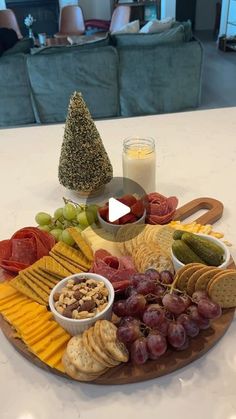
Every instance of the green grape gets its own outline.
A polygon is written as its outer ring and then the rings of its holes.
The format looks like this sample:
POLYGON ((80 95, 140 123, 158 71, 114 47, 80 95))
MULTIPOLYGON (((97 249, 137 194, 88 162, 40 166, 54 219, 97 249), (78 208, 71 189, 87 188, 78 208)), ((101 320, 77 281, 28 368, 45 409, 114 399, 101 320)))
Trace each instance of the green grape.
POLYGON ((39 224, 38 228, 43 231, 50 232, 51 228, 51 225, 44 225, 40 226, 39 224))
POLYGON ((77 206, 76 209, 76 215, 77 215, 82 212, 83 209, 82 206, 77 206))
POLYGON ((77 225, 76 224, 75 229, 79 232, 83 231, 84 227, 80 226, 81 225, 77 225))
POLYGON ((55 219, 61 221, 61 223, 64 219, 63 212, 63 208, 57 208, 54 212, 54 217, 55 219))
POLYGON ((35 221, 41 226, 50 224, 52 220, 52 218, 50 214, 44 212, 41 212, 37 213, 35 217, 35 221))
POLYGON ((62 232, 64 231, 60 230, 62 229, 56 228, 52 230, 51 229, 50 234, 51 234, 55 237, 56 241, 60 241, 61 240, 62 232))
POLYGON ((98 220, 98 214, 97 216, 98 212, 98 206, 96 204, 92 204, 88 206, 88 211, 91 211, 93 214, 95 222, 98 220))
POLYGON ((77 215, 77 220, 79 224, 83 227, 86 227, 94 223, 95 221, 93 213, 91 211, 85 210, 87 211, 82 211, 81 213, 77 215))
POLYGON ((70 234, 68 230, 63 230, 61 236, 61 240, 65 243, 71 246, 73 246, 73 245, 75 242, 70 234))
POLYGON ((64 229, 64 225, 63 224, 60 220, 56 220, 55 222, 55 226, 58 228, 63 230, 64 229))
POLYGON ((63 230, 67 228, 72 226, 72 223, 69 221, 65 220, 63 223, 63 229, 62 227, 63 230))
POLYGON ((63 208, 63 215, 65 219, 70 221, 74 219, 75 217, 76 219, 76 209, 74 205, 70 203, 67 203, 63 208))

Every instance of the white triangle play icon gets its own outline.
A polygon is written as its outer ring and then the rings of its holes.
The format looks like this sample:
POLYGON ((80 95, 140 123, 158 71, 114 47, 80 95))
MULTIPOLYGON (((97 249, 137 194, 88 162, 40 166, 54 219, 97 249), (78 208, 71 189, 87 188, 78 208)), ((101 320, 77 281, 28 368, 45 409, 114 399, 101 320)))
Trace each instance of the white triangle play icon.
POLYGON ((130 207, 124 204, 113 198, 110 198, 109 201, 109 207, 108 218, 109 222, 113 222, 117 220, 123 216, 131 212, 131 211, 130 207))

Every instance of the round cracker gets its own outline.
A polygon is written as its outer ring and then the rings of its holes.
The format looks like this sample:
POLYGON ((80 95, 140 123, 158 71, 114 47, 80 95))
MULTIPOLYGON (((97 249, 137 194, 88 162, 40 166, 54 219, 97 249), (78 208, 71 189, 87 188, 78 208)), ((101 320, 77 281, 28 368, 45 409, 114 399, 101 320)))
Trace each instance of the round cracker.
POLYGON ((101 373, 104 369, 104 364, 97 361, 92 357, 87 349, 84 345, 82 335, 73 336, 68 343, 67 348, 67 354, 71 363, 80 371, 87 374, 97 374, 101 373))
POLYGON ((207 288, 209 283, 212 278, 216 276, 219 272, 219 268, 210 268, 210 270, 206 271, 198 278, 195 284, 195 291, 207 291, 207 288))
POLYGON ((81 372, 71 363, 69 358, 66 352, 65 352, 62 358, 62 362, 65 369, 66 374, 73 378, 74 379, 80 381, 92 381, 96 379, 101 374, 88 374, 81 372))
POLYGON ((192 264, 188 264, 184 267, 180 269, 181 272, 178 271, 177 276, 178 274, 177 287, 182 291, 186 291, 187 289, 187 287, 188 281, 192 274, 204 266, 204 265, 196 263, 190 263, 192 264))
POLYGON ((217 275, 217 276, 208 288, 208 292, 210 297, 213 301, 217 303, 223 308, 231 308, 236 306, 236 271, 232 272, 227 272, 225 271, 221 274, 217 275))
POLYGON ((124 344, 117 339, 117 327, 110 322, 106 320, 97 321, 99 322, 99 324, 100 334, 102 342, 105 348, 114 359, 121 362, 127 362, 129 358, 129 353, 124 344))
POLYGON ((188 281, 187 284, 187 294, 191 296, 192 296, 193 292, 194 294, 195 289, 195 285, 199 277, 203 274, 207 272, 212 269, 211 268, 206 266, 201 268, 200 268, 196 271, 190 276, 188 281))
POLYGON ((99 338, 96 333, 95 330, 95 328, 94 327, 89 329, 87 335, 88 343, 93 350, 102 362, 106 364, 106 366, 111 368, 112 367, 119 365, 119 362, 114 360, 108 355, 107 354, 102 347, 102 343, 100 347, 99 342, 99 338))
POLYGON ((88 337, 89 330, 91 334, 92 332, 93 334, 93 327, 89 329, 84 331, 82 336, 83 338, 83 342, 86 348, 92 357, 98 362, 104 365, 104 367, 108 368, 112 367, 112 364, 109 363, 101 357, 100 357, 96 351, 95 352, 92 346, 88 337))

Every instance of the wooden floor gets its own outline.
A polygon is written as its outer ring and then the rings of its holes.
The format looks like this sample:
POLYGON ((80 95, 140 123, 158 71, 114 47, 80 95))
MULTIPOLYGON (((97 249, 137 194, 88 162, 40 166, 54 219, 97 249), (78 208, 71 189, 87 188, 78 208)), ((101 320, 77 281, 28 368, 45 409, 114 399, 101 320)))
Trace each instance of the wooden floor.
POLYGON ((202 81, 202 92, 200 109, 217 108, 223 107, 236 106, 236 52, 223 52, 218 49, 216 40, 214 38, 212 33, 203 31, 201 32, 196 32, 196 37, 202 42, 204 50, 204 59, 202 81))

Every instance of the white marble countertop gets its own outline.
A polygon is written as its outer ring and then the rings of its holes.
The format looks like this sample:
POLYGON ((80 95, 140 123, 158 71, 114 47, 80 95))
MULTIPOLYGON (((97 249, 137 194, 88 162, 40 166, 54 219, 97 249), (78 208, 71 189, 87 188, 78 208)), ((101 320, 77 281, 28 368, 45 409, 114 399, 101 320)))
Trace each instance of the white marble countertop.
MULTIPOLYGON (((236 324, 234 320, 226 334, 215 347, 199 360, 176 372, 161 378, 141 383, 121 386, 98 386, 67 381, 41 370, 21 357, 0 333, 0 419, 103 419, 118 418, 127 419, 134 415, 136 419, 153 417, 162 419, 181 418, 236 419, 236 354, 235 350, 236 324)), ((235 186, 236 164, 236 108, 221 109, 96 122, 112 162, 115 176, 121 176, 122 139, 134 135, 156 137, 158 162, 157 167, 157 190, 167 196, 178 195, 181 205, 194 198, 206 196, 213 197, 222 201, 225 207, 223 218, 215 224, 215 230, 223 231, 227 240, 233 243, 232 254, 236 259, 236 197, 235 186)), ((63 133, 63 125, 47 126, 0 130, 1 223, 0 228, 0 240, 7 238, 22 226, 35 225, 34 216, 40 210, 51 212, 62 204, 61 196, 77 197, 58 184, 57 169, 63 133)))

